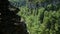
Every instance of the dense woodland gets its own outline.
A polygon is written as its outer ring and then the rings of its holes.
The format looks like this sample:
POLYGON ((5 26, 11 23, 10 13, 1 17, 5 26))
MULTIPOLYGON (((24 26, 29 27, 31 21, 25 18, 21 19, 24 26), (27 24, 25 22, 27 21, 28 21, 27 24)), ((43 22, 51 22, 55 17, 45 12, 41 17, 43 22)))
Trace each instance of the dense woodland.
POLYGON ((17 14, 21 16, 24 20, 26 23, 29 34, 60 34, 60 0, 9 0, 11 4, 12 5, 17 7, 20 8, 20 12, 18 13, 17 14))

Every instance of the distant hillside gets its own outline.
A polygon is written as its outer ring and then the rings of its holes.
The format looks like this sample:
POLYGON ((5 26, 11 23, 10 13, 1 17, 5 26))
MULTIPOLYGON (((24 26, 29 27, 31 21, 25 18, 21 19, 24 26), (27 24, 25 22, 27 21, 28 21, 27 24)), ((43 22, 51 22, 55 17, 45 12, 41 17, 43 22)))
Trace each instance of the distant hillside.
MULTIPOLYGON (((41 7, 45 7, 49 4, 53 4, 55 6, 58 4, 60 4, 60 0, 51 0, 53 1, 47 0, 49 1, 46 1, 42 3, 38 3, 38 6, 35 5, 37 4, 32 3, 28 3, 27 6, 30 8, 34 8, 41 7)), ((10 0, 10 2, 12 5, 17 7, 26 6, 26 1, 27 0, 10 0)))
POLYGON ((17 7, 24 6, 26 5, 26 1, 24 0, 9 0, 11 4, 12 5, 17 7))

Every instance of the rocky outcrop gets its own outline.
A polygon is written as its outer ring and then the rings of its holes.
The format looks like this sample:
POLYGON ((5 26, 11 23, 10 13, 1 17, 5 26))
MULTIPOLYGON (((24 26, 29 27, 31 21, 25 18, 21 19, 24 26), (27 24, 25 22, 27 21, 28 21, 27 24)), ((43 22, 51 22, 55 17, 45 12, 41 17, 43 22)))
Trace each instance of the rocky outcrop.
POLYGON ((10 4, 8 0, 0 0, 0 34, 28 34, 27 29, 26 23, 22 21, 21 20, 21 16, 16 15, 19 11, 19 9, 18 8, 11 5, 10 4))

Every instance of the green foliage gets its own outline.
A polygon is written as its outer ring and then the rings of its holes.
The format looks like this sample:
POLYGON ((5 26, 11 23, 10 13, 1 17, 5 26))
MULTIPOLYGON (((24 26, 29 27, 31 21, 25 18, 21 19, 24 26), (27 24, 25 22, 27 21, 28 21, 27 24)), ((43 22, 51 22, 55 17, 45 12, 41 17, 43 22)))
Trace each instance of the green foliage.
POLYGON ((56 11, 43 11, 46 9, 42 7, 37 10, 39 11, 35 10, 34 8, 31 12, 31 9, 29 12, 29 8, 22 6, 24 7, 20 7, 20 12, 18 14, 22 16, 25 20, 30 34, 59 34, 60 33, 59 29, 60 25, 59 20, 60 22, 60 10, 56 11), (41 21, 41 15, 45 16, 43 18, 42 24, 41 21), (38 14, 36 13, 38 12, 38 14), (57 31, 58 31, 58 32, 57 33, 57 31))
MULTIPOLYGON (((30 10, 27 6, 24 6, 20 7, 20 12, 17 14, 20 15, 25 19, 28 29, 29 33, 32 34, 60 34, 60 28, 59 30, 60 26, 60 9, 57 9, 57 11, 53 10, 54 11, 50 10, 50 9, 54 9, 53 8, 52 4, 49 4, 47 7, 48 10, 49 8, 49 11, 44 9, 46 8, 43 7, 38 8, 40 9, 34 9, 30 10)), ((58 8, 59 8, 59 7, 58 6, 58 8)))

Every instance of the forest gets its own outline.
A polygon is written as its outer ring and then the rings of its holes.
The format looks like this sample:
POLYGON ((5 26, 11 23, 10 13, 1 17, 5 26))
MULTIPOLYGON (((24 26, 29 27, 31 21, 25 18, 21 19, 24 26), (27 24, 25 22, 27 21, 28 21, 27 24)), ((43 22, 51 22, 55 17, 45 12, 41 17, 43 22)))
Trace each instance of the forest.
POLYGON ((29 34, 60 34, 60 0, 9 0, 11 4, 12 5, 18 7, 20 10, 17 14, 21 16, 22 16, 22 17, 26 23, 29 34))

